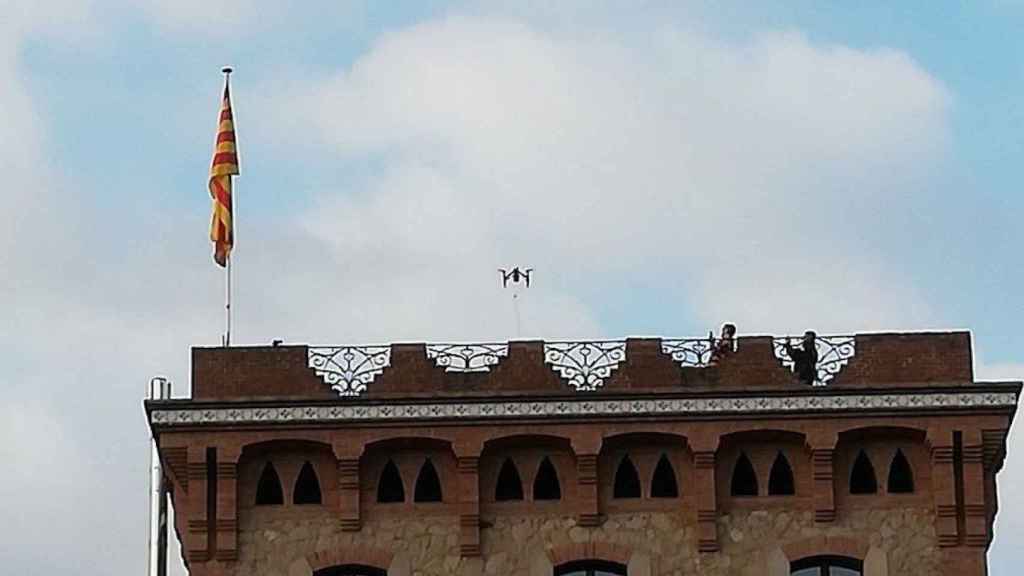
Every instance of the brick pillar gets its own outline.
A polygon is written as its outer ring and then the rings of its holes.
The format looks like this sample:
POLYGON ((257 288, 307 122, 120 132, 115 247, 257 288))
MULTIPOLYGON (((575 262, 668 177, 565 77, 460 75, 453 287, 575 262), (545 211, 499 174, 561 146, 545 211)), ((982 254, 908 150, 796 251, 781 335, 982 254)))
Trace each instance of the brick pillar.
POLYGON ((458 455, 457 460, 457 501, 460 529, 460 552, 462 557, 475 557, 480 555, 480 538, 479 455, 458 455))
POLYGON ((361 531, 360 486, 360 461, 358 457, 345 456, 337 459, 337 481, 338 493, 336 498, 331 503, 339 517, 343 531, 361 531))
POLYGON ((344 441, 333 442, 332 449, 336 460, 337 472, 337 495, 326 503, 332 511, 340 520, 342 530, 352 532, 361 530, 361 515, 360 504, 361 498, 360 461, 364 446, 362 441, 347 436, 344 441))
POLYGON ((188 492, 184 504, 183 515, 187 520, 187 529, 184 535, 184 553, 191 564, 203 563, 210 559, 207 507, 207 479, 206 446, 189 446, 187 455, 186 474, 188 485, 188 492))
POLYGON ((988 526, 985 502, 984 446, 981 430, 976 429, 963 431, 963 467, 964 509, 966 518, 964 542, 967 546, 985 548, 988 544, 988 526))
POLYGON ((954 453, 952 431, 946 430, 930 429, 928 433, 928 443, 931 449, 932 479, 933 494, 936 517, 936 530, 938 541, 940 547, 953 547, 958 545, 959 541, 955 485, 954 453))
POLYGON ((594 527, 600 525, 599 494, 598 469, 599 452, 595 451, 590 453, 580 453, 576 454, 579 508, 578 509, 578 525, 585 527, 594 527))
POLYGON ((834 521, 836 517, 834 471, 834 455, 838 437, 834 434, 816 436, 809 436, 808 441, 811 452, 812 485, 815 516, 815 521, 821 523, 829 523, 834 521))
POLYGON ((698 546, 699 552, 717 552, 719 548, 716 525, 717 517, 716 475, 716 449, 712 449, 708 446, 694 447, 695 481, 695 505, 697 525, 698 546))
POLYGON ((215 558, 221 561, 234 561, 238 559, 238 543, 237 533, 238 529, 237 484, 237 470, 241 449, 222 447, 218 449, 216 470, 217 480, 216 513, 216 542, 217 546, 215 558))

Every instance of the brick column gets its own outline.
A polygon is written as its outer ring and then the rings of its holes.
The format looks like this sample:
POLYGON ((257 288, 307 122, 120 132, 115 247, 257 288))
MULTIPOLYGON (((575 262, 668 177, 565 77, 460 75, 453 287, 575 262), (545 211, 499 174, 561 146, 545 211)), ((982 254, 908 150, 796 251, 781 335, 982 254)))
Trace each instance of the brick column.
POLYGON ((716 470, 716 450, 706 446, 693 447, 695 470, 695 505, 697 525, 698 546, 699 552, 717 552, 720 548, 718 544, 716 523, 717 519, 716 470))
POLYGON ((815 516, 815 521, 821 523, 829 523, 834 521, 836 517, 834 471, 834 455, 838 437, 834 434, 809 435, 808 441, 811 452, 812 485, 815 516))
POLYGON ((964 543, 968 546, 985 548, 988 544, 988 526, 985 503, 984 447, 981 430, 976 429, 963 431, 963 469, 964 509, 966 518, 964 543))
POLYGON ((598 464, 599 454, 595 451, 591 453, 580 453, 576 455, 579 508, 578 509, 578 525, 585 527, 597 527, 600 523, 599 497, 598 464))
POLYGON ((720 548, 717 536, 717 501, 716 456, 720 439, 718 435, 696 430, 689 438, 689 446, 694 458, 694 485, 693 504, 696 517, 698 548, 700 552, 717 552, 720 548))
POLYGON ((462 557, 475 557, 480 555, 480 532, 479 455, 458 455, 457 460, 457 501, 460 529, 460 552, 462 557))
POLYGON ((207 479, 206 446, 188 446, 186 473, 188 489, 182 512, 187 521, 187 528, 184 537, 184 553, 190 563, 203 563, 210 559, 211 555, 208 528, 207 505, 207 479))
POLYGON ((215 559, 223 561, 234 561, 238 559, 238 546, 237 537, 238 525, 237 516, 238 512, 237 501, 237 468, 241 451, 237 448, 219 447, 217 454, 216 474, 217 478, 216 513, 216 548, 215 559))
POLYGON ((928 434, 928 443, 931 449, 932 483, 936 520, 936 530, 938 541, 940 547, 950 547, 957 546, 959 542, 955 485, 954 453, 952 432, 948 430, 929 429, 928 434))
POLYGON ((361 530, 361 515, 360 504, 361 498, 360 461, 364 446, 362 441, 347 436, 343 441, 334 442, 331 447, 336 460, 337 472, 337 495, 326 503, 332 511, 340 520, 342 530, 352 532, 361 530))
POLYGON ((338 493, 332 504, 340 519, 342 531, 361 531, 361 516, 360 501, 361 497, 360 484, 360 461, 358 457, 345 456, 337 459, 337 481, 338 493))

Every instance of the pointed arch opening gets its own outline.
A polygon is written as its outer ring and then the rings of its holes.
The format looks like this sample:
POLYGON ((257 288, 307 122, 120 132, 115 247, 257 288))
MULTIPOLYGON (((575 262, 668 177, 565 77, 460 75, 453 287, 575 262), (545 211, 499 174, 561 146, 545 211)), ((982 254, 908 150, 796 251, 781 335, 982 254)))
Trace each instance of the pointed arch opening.
POLYGON ((769 495, 795 495, 795 485, 793 472, 790 463, 783 453, 779 451, 771 469, 770 474, 768 492, 769 495))
POLYGON ((751 462, 745 452, 741 452, 734 467, 731 482, 731 486, 730 491, 732 496, 757 496, 759 492, 757 476, 751 462))
POLYGON ((652 477, 650 494, 652 498, 676 498, 679 494, 678 485, 674 469, 666 454, 662 454, 657 464, 652 477))
POLYGON ((887 492, 896 494, 914 493, 914 479, 912 469, 907 459, 901 449, 897 449, 890 464, 887 482, 887 492))
POLYGON ((641 486, 638 472, 634 464, 627 453, 622 459, 616 471, 614 481, 613 498, 641 498, 641 486))
POLYGON ((303 465, 296 480, 293 492, 293 503, 298 505, 303 504, 322 504, 322 494, 320 484, 316 473, 311 463, 307 460, 303 465))
POLYGON ((510 458, 506 458, 501 467, 498 477, 495 489, 495 501, 510 501, 523 500, 523 489, 521 479, 518 470, 513 462, 510 458))
POLYGON ((267 462, 260 476, 257 486, 255 505, 259 506, 270 505, 283 505, 283 492, 281 482, 276 470, 271 462, 267 462))
POLYGON ((442 488, 440 480, 436 470, 430 458, 427 458, 422 465, 417 478, 414 490, 414 502, 441 502, 443 499, 442 488))
POLYGON ((404 486, 398 468, 390 458, 383 469, 379 478, 377 489, 377 503, 396 503, 405 501, 405 497, 404 486))
POLYGON ((560 484, 556 469, 548 457, 544 457, 539 466, 534 480, 533 489, 533 500, 561 500, 561 495, 560 484))
POLYGON ((854 462, 850 476, 850 494, 873 494, 877 493, 877 479, 874 467, 864 450, 861 450, 854 462))

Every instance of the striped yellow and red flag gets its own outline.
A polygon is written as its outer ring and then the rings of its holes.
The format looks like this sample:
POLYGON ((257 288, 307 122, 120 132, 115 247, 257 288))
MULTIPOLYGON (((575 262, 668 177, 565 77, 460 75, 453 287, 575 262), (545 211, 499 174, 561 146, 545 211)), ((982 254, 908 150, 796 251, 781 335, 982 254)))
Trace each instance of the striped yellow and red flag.
POLYGON ((219 118, 215 149, 209 179, 209 189, 213 202, 210 238, 214 245, 214 261, 222 267, 226 266, 234 245, 233 206, 233 195, 232 177, 239 174, 239 167, 228 80, 226 80, 219 118))

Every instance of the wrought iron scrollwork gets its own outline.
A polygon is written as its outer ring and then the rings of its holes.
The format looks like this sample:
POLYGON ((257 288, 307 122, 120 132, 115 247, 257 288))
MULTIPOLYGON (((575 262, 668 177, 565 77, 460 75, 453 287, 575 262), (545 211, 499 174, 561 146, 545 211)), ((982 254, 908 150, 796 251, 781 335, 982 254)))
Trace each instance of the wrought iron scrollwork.
POLYGON ((683 339, 663 339, 661 345, 662 352, 669 355, 683 367, 704 367, 710 365, 715 347, 716 339, 708 338, 700 339, 687 338, 683 339))
POLYGON ((502 358, 507 356, 509 347, 507 343, 501 344, 431 344, 426 346, 426 353, 427 357, 434 360, 437 366, 445 368, 447 372, 484 372, 489 371, 490 367, 498 364, 502 358))
POLYGON ((544 352, 546 362, 577 391, 594 391, 603 386, 604 382, 625 358, 626 352, 626 341, 593 341, 591 342, 546 342, 544 352))
MULTIPOLYGON (((826 386, 849 362, 856 354, 855 336, 816 336, 815 341, 815 347, 817 352, 816 377, 813 386, 826 386)), ((793 370, 794 364, 786 349, 786 344, 800 340, 797 338, 783 337, 774 339, 773 344, 775 356, 786 369, 793 370)))
POLYGON ((390 365, 391 346, 346 346, 344 347, 309 347, 308 352, 308 366, 341 396, 359 396, 378 374, 390 365))

